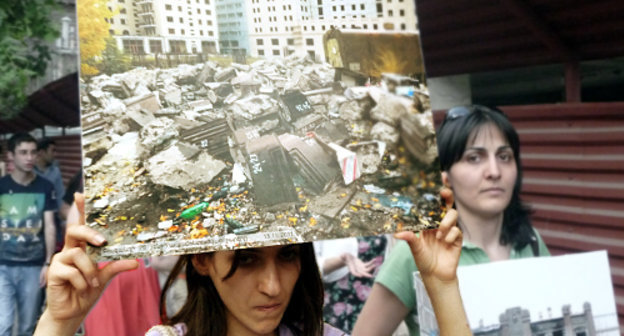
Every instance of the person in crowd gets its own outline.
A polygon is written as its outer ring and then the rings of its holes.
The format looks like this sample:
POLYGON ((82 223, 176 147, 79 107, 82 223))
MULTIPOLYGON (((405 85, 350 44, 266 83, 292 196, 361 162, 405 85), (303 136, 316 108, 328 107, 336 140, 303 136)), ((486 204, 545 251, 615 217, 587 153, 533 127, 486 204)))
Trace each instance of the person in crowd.
POLYGON ((56 143, 53 139, 47 138, 42 138, 37 143, 37 147, 38 155, 34 169, 37 174, 47 179, 54 185, 54 189, 56 194, 57 208, 60 209, 62 204, 63 197, 65 193, 65 189, 60 168, 58 162, 55 157, 56 153, 56 143))
POLYGON ((367 298, 373 284, 373 280, 389 249, 390 239, 384 235, 365 237, 355 237, 314 242, 314 247, 323 278, 325 295, 323 311, 324 320, 334 326, 350 334, 356 320, 367 298))
MULTIPOLYGON (((445 118, 437 133, 437 139, 443 184, 452 190, 458 215, 458 224, 464 236, 459 265, 470 265, 493 261, 549 255, 547 248, 536 230, 531 226, 528 208, 519 200, 522 181, 519 137, 509 120, 501 111, 478 105, 456 107, 447 111, 445 118)), ((398 243, 382 266, 372 290, 353 331, 353 335, 387 335, 392 333, 401 321, 405 321, 411 335, 419 335, 416 311, 416 298, 413 282, 413 273, 418 270, 407 243, 398 243)))
MULTIPOLYGON (((169 335, 289 335, 342 335, 343 333, 322 322, 323 287, 311 243, 298 244, 190 255, 181 257, 169 277, 161 298, 180 272, 185 271, 188 284, 188 300, 179 312, 170 319, 166 318, 165 302, 161 302, 161 316, 165 324, 151 329, 146 335, 154 336, 169 335)), ((77 208, 84 209, 83 198, 79 196, 68 220, 68 233, 64 250, 54 258, 48 280, 48 305, 35 332, 35 336, 52 335, 72 335, 100 295, 110 279, 117 274, 138 267, 135 260, 114 261, 99 270, 84 251, 87 242, 98 247, 106 242, 101 234, 84 225, 84 212, 80 215, 77 208)), ((417 262, 421 265, 425 286, 432 289, 432 301, 440 319, 441 335, 466 335, 466 320, 455 275, 461 243, 461 233, 455 226, 457 216, 452 209, 442 222, 439 229, 423 232, 421 240, 408 233, 402 234, 409 242, 417 262)))
POLYGON ((54 216, 56 231, 56 244, 55 251, 59 251, 61 250, 65 232, 65 223, 60 214, 63 204, 63 198, 65 193, 65 189, 60 168, 58 162, 55 157, 56 153, 56 144, 54 140, 44 137, 37 142, 37 148, 38 154, 34 170, 36 174, 48 180, 53 184, 54 188, 58 211, 54 216))
POLYGON ((74 193, 78 192, 82 193, 84 187, 82 170, 77 171, 69 182, 67 189, 63 197, 61 206, 59 210, 59 216, 63 221, 67 220, 67 217, 72 204, 74 203, 74 193))
POLYGON ((13 161, 14 171, 0 179, 0 313, 0 336, 11 336, 17 308, 17 332, 19 336, 32 335, 39 316, 43 295, 42 287, 46 285, 46 276, 55 245, 54 212, 57 206, 53 184, 33 172, 37 156, 37 141, 27 133, 16 133, 8 140, 8 158, 13 161))

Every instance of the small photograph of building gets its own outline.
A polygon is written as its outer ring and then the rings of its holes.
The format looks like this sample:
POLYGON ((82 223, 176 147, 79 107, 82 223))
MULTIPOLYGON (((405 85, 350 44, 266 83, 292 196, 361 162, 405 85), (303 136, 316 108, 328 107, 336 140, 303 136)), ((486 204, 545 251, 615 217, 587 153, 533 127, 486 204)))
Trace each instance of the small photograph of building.
MULTIPOLYGON (((458 275, 463 303, 473 334, 479 336, 620 336, 620 329, 618 322, 606 251, 599 251, 553 257, 546 257, 515 260, 463 267, 458 268, 458 275)), ((421 335, 440 335, 434 313, 420 277, 414 274, 418 314, 417 320, 420 326, 421 335)))

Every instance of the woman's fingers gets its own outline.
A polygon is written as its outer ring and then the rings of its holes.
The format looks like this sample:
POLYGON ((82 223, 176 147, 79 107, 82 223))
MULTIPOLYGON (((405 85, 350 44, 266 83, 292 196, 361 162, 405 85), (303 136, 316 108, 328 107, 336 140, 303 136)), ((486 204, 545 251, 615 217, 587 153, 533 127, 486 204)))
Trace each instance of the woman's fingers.
POLYGON ((85 275, 76 268, 66 264, 59 264, 55 267, 54 278, 55 281, 50 281, 50 286, 55 286, 62 285, 68 282, 70 283, 76 292, 80 294, 85 292, 90 286, 87 279, 83 276, 85 275))
POLYGON ((122 272, 132 270, 138 268, 139 264, 137 260, 121 260, 117 261, 114 261, 108 264, 103 268, 99 270, 98 280, 102 283, 107 283, 116 275, 122 272))
POLYGON ((461 244, 462 240, 462 234, 461 230, 457 227, 452 227, 450 231, 448 233, 445 238, 445 242, 448 244, 452 244, 457 243, 461 244))
POLYGON ((65 245, 64 248, 83 247, 84 243, 87 242, 93 244, 91 245, 100 246, 106 242, 105 237, 100 233, 93 229, 83 225, 69 225, 69 220, 67 229, 65 245))
POLYGON ((67 249, 57 255, 54 259, 61 264, 68 266, 72 266, 78 270, 84 277, 93 287, 99 287, 100 284, 98 278, 98 271, 97 267, 81 248, 76 247, 69 249, 67 249))
POLYGON ((454 203, 454 197, 453 193, 451 189, 447 187, 443 187, 440 191, 440 196, 444 199, 445 203, 447 209, 451 209, 454 203))

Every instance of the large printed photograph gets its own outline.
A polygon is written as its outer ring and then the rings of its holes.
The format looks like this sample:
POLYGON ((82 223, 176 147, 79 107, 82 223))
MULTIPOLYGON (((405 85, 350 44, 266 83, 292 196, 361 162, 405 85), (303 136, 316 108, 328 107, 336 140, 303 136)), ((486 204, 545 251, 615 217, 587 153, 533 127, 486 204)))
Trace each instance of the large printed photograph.
MULTIPOLYGON (((538 335, 555 335, 616 336, 620 335, 613 285, 606 250, 553 257, 532 258, 461 267, 457 271, 462 299, 472 333, 476 336, 519 335, 525 336, 538 335)), ((420 276, 415 275, 415 287, 418 299, 418 319, 421 335, 438 335, 439 331, 431 305, 420 276)))
POLYGON ((200 1, 194 2, 77 0, 81 57, 80 90, 87 224, 102 232, 110 243, 104 248, 91 250, 99 259, 118 259, 154 255, 181 254, 388 233, 436 228, 444 213, 438 194, 441 184, 435 136, 414 5, 411 1, 389 4, 363 0, 349 5, 321 4, 315 1, 260 2, 256 1, 200 1))

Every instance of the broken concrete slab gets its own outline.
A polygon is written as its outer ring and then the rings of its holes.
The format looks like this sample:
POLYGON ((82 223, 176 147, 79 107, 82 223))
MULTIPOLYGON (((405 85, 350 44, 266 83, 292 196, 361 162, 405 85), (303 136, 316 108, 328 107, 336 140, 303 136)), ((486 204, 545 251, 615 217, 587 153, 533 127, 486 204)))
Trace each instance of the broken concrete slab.
POLYGON ((225 163, 215 159, 206 152, 202 152, 195 156, 200 150, 193 146, 178 143, 148 159, 146 165, 150 180, 155 184, 167 186, 172 188, 188 190, 207 184, 226 167, 225 163))
POLYGON ((410 112, 412 101, 406 98, 388 93, 380 96, 376 106, 370 110, 370 118, 376 121, 381 121, 393 126, 398 126, 402 116, 410 112))
POLYGON ((220 82, 228 82, 234 78, 237 74, 236 69, 232 68, 226 68, 224 69, 218 70, 214 75, 214 77, 215 81, 220 82))
POLYGON ((159 98, 157 93, 152 92, 152 93, 145 95, 141 96, 137 96, 129 98, 123 101, 126 106, 127 106, 128 110, 136 110, 143 109, 147 111, 152 114, 156 112, 161 109, 159 98))
POLYGON ((371 128, 371 135, 372 139, 381 141, 385 142, 389 145, 394 146, 399 142, 400 136, 398 130, 394 127, 383 122, 378 122, 371 128))

